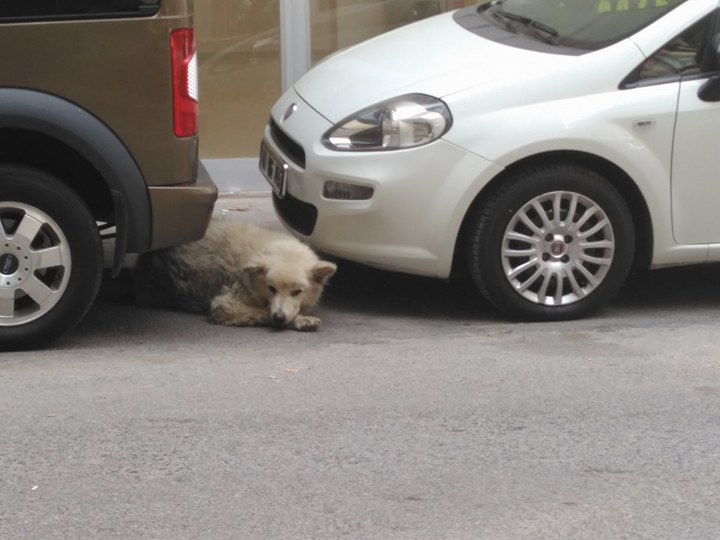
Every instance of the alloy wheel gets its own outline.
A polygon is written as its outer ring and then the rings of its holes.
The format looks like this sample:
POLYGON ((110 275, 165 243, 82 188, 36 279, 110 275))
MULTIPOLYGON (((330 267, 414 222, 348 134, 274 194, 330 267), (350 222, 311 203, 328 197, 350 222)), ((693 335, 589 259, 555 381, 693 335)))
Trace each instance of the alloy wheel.
POLYGON ((53 308, 62 296, 70 278, 71 268, 71 256, 70 249, 66 236, 54 220, 37 208, 26 204, 14 202, 1 202, 0 207, 0 327, 15 326, 25 324, 41 317, 53 308))
POLYGON ((537 196, 528 202, 514 214, 505 231, 502 244, 502 263, 506 278, 517 293, 534 304, 549 306, 559 306, 572 304, 584 298, 595 290, 604 280, 612 264, 616 245, 613 228, 610 220, 601 207, 588 197, 569 191, 554 191, 537 196))

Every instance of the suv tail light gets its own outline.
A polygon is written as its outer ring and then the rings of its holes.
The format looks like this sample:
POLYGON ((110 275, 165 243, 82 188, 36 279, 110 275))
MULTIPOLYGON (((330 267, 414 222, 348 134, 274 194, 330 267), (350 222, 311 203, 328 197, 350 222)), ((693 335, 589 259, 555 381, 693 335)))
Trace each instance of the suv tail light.
POLYGON ((171 34, 171 49, 173 84, 173 98, 174 132, 177 137, 182 138, 194 136, 198 134, 198 79, 197 56, 194 33, 194 29, 190 28, 174 30, 171 34))

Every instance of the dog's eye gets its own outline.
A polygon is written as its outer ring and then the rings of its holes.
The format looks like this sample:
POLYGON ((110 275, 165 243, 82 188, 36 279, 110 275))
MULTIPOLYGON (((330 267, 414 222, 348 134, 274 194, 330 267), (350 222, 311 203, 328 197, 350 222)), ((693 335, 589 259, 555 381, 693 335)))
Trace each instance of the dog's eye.
POLYGON ((291 292, 291 294, 292 297, 296 297, 301 294, 302 290, 298 289, 295 290, 291 292))
POLYGON ((270 293, 275 294, 277 293, 277 289, 273 286, 268 286, 270 293))

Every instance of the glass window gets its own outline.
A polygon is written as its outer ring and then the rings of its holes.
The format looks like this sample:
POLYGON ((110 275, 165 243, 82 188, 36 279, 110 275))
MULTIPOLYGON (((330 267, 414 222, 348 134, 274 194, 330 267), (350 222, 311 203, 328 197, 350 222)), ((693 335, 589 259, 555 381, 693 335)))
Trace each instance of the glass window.
POLYGON ((44 19, 48 18, 55 19, 91 17, 102 16, 112 17, 150 15, 157 13, 159 9, 159 0, 67 0, 63 2, 56 0, 1 0, 0 5, 0 19, 16 19, 37 18, 44 19))
POLYGON ((259 145, 272 105, 280 95, 281 81, 279 20, 279 0, 215 0, 195 3, 197 39, 200 71, 200 158, 232 158, 257 156, 259 145))
POLYGON ((687 0, 575 0, 571 2, 552 2, 533 0, 503 0, 492 4, 481 13, 490 22, 531 38, 554 45, 590 50, 600 49, 618 41, 634 33, 675 8, 687 0))
POLYGON ((644 62, 637 77, 641 80, 672 77, 676 78, 682 75, 690 75, 702 73, 703 53, 707 50, 706 46, 710 25, 712 21, 712 16, 708 16, 674 39, 644 62))
POLYGON ((316 63, 329 54, 403 25, 450 10, 483 3, 488 0, 311 0, 311 32, 312 62, 316 63))
MULTIPOLYGON (((258 155, 260 141, 272 106, 281 94, 281 65, 280 0, 214 0, 195 2, 197 38, 200 69, 200 154, 202 159, 254 157, 258 155)), ((311 21, 311 63, 315 63, 331 53, 405 24, 449 10, 481 3, 488 0, 290 0, 294 2, 309 1, 311 21)))

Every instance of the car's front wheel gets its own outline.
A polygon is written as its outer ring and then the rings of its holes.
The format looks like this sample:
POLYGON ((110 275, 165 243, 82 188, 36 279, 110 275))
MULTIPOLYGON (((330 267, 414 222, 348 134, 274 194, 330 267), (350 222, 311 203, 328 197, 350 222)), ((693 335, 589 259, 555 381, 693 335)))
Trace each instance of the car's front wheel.
POLYGON ((614 297, 624 282, 631 267, 635 242, 633 223, 628 207, 620 194, 605 178, 593 171, 577 165, 549 165, 519 172, 504 182, 475 214, 471 219, 466 250, 470 273, 479 289, 496 307, 514 318, 537 321, 564 320, 587 316, 614 297))
POLYGON ((98 228, 88 208, 80 197, 55 177, 41 170, 21 165, 0 165, 0 350, 6 350, 39 347, 62 334, 82 319, 95 299, 102 278, 103 254, 98 228))

